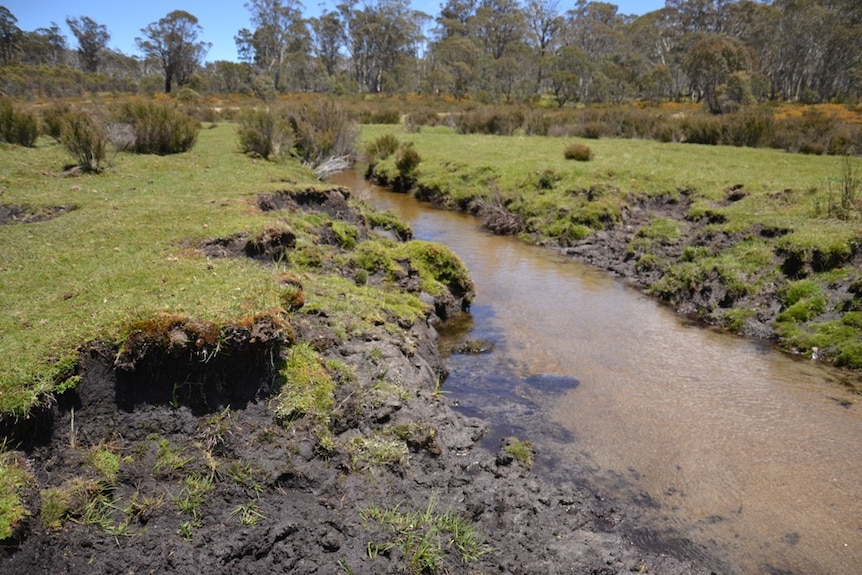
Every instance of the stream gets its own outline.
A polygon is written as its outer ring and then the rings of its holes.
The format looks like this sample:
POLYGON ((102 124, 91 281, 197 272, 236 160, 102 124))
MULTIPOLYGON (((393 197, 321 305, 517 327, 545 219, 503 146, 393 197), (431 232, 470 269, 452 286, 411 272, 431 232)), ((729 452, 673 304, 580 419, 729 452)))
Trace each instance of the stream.
POLYGON ((606 272, 573 261, 556 252, 485 232, 471 216, 435 209, 408 196, 374 188, 357 174, 343 173, 333 179, 376 206, 393 211, 413 227, 416 238, 439 242, 454 250, 469 267, 478 292, 469 317, 442 326, 440 347, 444 352, 466 339, 492 341, 493 351, 477 355, 453 354, 447 360, 451 374, 444 387, 453 406, 489 421, 492 431, 486 442, 493 449, 501 436, 513 435, 533 442, 538 452, 536 473, 570 477, 626 510, 629 537, 648 547, 701 558, 720 573, 778 575, 855 575, 862 572, 862 399, 843 385, 852 375, 775 351, 770 346, 697 326, 606 272))

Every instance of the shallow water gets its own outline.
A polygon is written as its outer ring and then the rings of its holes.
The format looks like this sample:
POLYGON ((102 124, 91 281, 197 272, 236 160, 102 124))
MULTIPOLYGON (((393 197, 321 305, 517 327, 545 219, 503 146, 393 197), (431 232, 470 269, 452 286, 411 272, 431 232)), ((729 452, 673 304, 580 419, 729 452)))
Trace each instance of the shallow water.
POLYGON ((751 574, 862 574, 862 400, 841 385, 847 374, 777 352, 767 346, 695 326, 606 273, 569 260, 553 252, 482 232, 470 216, 434 209, 409 197, 373 189, 355 175, 343 174, 338 181, 376 205, 393 210, 412 225, 417 238, 435 240, 452 248, 469 266, 478 290, 471 317, 442 339, 484 338, 497 344, 491 354, 449 357, 452 373, 445 387, 461 408, 490 419, 496 437, 513 433, 538 445, 547 471, 577 468, 583 484, 631 505, 644 529, 631 534, 646 543, 665 545, 674 534, 693 542, 683 551, 712 558, 723 572, 751 574))

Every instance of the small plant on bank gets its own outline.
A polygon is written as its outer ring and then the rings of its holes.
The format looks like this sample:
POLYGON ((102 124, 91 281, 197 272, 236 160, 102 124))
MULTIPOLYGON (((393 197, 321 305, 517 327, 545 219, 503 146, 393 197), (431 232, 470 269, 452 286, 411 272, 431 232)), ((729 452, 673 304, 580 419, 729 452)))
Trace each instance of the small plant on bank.
POLYGON ((575 143, 577 144, 572 144, 565 148, 564 152, 564 156, 566 159, 584 162, 587 162, 592 160, 594 156, 590 147, 585 145, 575 143))
POLYGON ((373 524, 383 529, 386 537, 383 541, 370 541, 367 546, 368 555, 371 560, 396 547, 402 554, 406 571, 412 575, 439 573, 444 570, 448 550, 455 548, 461 564, 475 563, 485 555, 491 552, 491 548, 484 544, 482 535, 478 533, 470 522, 452 511, 437 513, 435 497, 431 497, 426 508, 421 511, 403 511, 397 504, 394 508, 384 509, 374 506, 361 510, 360 515, 366 528, 373 524))
POLYGON ((372 164, 386 159, 396 152, 399 146, 399 140, 394 134, 388 133, 375 139, 366 146, 366 153, 368 162, 372 164))
POLYGON ((19 458, 15 452, 6 450, 5 441, 0 446, 0 543, 14 536, 30 514, 23 500, 24 489, 33 481, 33 477, 25 467, 23 458, 19 458))
POLYGON ((76 165, 85 171, 95 173, 100 173, 105 169, 108 143, 108 136, 104 126, 91 115, 82 111, 74 111, 69 113, 64 117, 62 131, 60 137, 61 142, 75 159, 76 165))
POLYGON ((504 448, 505 452, 513 458, 527 467, 531 467, 533 462, 533 447, 531 441, 523 441, 514 436, 508 439, 507 444, 504 448))
POLYGON ((400 145, 396 152, 395 161, 395 165, 398 172, 396 187, 406 190, 415 184, 418 167, 421 162, 421 157, 414 147, 412 142, 400 145))

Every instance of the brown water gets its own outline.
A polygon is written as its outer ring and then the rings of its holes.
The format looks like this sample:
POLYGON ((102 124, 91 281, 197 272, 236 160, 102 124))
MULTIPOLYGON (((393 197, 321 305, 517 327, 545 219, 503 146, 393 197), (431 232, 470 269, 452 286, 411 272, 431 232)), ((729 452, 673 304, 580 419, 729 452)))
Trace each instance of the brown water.
POLYGON ((482 232, 471 217, 432 209, 406 196, 371 189, 361 180, 343 174, 340 181, 377 205, 391 209, 410 222, 419 238, 441 242, 456 251, 469 267, 478 288, 471 337, 482 337, 498 343, 493 354, 450 359, 459 402, 559 455, 561 464, 576 462, 585 475, 583 481, 601 493, 634 506, 645 533, 675 533, 693 542, 695 548, 718 560, 724 572, 745 574, 852 575, 862 573, 862 400, 841 386, 848 375, 807 361, 792 358, 757 343, 694 326, 605 273, 571 261, 553 252, 482 232), (494 391, 521 399, 522 410, 505 414, 494 412, 494 391))

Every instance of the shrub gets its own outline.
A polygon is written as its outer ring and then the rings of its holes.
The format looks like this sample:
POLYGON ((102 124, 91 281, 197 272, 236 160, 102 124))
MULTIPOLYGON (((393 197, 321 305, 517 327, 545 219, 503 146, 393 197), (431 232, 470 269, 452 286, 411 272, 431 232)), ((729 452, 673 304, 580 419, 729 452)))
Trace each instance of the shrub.
POLYGON ((564 153, 565 159, 580 161, 590 161, 594 158, 593 153, 590 147, 582 144, 574 143, 565 148, 564 153))
POLYGON ((366 146, 366 152, 368 156, 368 161, 372 163, 378 161, 384 160, 396 152, 399 146, 399 139, 394 135, 390 133, 382 135, 366 146))
POLYGON ((400 146, 396 153, 395 164, 399 174, 399 177, 405 180, 415 180, 416 172, 421 161, 421 158, 411 142, 400 146))
POLYGON ((592 139, 599 139, 613 133, 612 129, 607 123, 600 121, 589 121, 584 123, 580 135, 585 138, 592 139))
POLYGON ((130 102, 122 105, 118 113, 118 121, 132 125, 134 133, 134 142, 130 150, 137 153, 165 155, 189 151, 194 146, 200 126, 197 121, 168 104, 163 104, 151 102, 130 102))
POLYGON ((242 152, 268 159, 272 158, 282 160, 290 151, 293 140, 293 134, 286 120, 276 112, 270 109, 249 109, 241 113, 237 130, 240 148, 242 152))
POLYGON ((65 117, 71 110, 69 105, 57 102, 42 110, 41 115, 44 133, 53 138, 59 142, 61 138, 65 117))
POLYGON ((458 132, 464 134, 476 133, 494 135, 511 135, 523 125, 523 114, 517 110, 500 107, 484 107, 463 113, 457 118, 456 127, 458 132))
POLYGON ((707 117, 701 118, 691 118, 684 121, 682 125, 682 129, 684 141, 688 143, 711 145, 716 145, 721 142, 722 134, 722 125, 721 121, 715 118, 707 117))
POLYGON ((16 109, 11 100, 4 97, 0 97, 0 142, 4 142, 12 144, 16 144, 28 147, 34 146, 39 134, 39 126, 37 118, 33 113, 16 109))
POLYGON ((723 139, 724 143, 736 146, 759 147, 765 145, 771 140, 773 123, 771 114, 761 110, 744 110, 727 116, 723 123, 723 139))
POLYGON ((328 160, 336 157, 351 156, 354 152, 358 136, 358 130, 346 111, 332 100, 322 99, 315 102, 302 104, 287 112, 287 118, 296 138, 294 151, 305 165, 315 167, 328 160))
POLYGON ((77 165, 85 171, 97 173, 103 171, 107 154, 108 137, 105 128, 88 113, 81 111, 69 112, 65 117, 60 138, 62 143, 75 159, 77 165))

